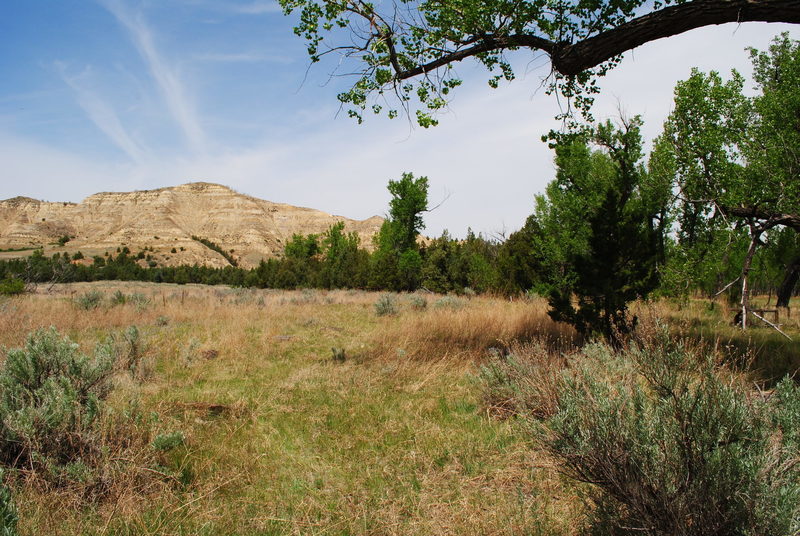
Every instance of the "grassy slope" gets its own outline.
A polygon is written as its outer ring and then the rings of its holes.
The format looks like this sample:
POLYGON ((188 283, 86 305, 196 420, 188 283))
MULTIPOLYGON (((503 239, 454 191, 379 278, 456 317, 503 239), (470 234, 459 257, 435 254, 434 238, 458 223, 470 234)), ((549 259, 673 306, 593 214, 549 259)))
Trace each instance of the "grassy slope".
MULTIPOLYGON (((376 317, 372 305, 377 296, 358 292, 264 292, 127 284, 122 291, 151 294, 151 304, 139 311, 133 304, 80 312, 67 299, 67 294, 84 292, 85 284, 59 289, 63 296, 28 296, 6 302, 0 322, 0 344, 21 345, 24 333, 41 325, 53 324, 87 346, 134 323, 141 329, 156 367, 151 378, 143 383, 124 382, 112 401, 120 409, 136 400, 144 414, 151 412, 158 430, 185 432, 189 447, 172 462, 193 477, 189 485, 158 488, 147 498, 125 496, 114 504, 88 505, 64 492, 54 493, 29 484, 19 495, 23 534, 461 534, 466 533, 505 534, 566 532, 574 502, 560 488, 555 473, 530 450, 529 440, 516 423, 491 420, 480 414, 471 361, 463 358, 486 340, 450 344, 451 356, 429 355, 427 361, 413 360, 386 337, 408 338, 398 326, 424 317, 441 326, 480 308, 476 301, 457 311, 447 309, 416 311, 404 306, 399 316, 376 317), (344 348, 349 358, 343 363, 333 362, 331 347, 344 348), (160 316, 170 319, 165 326, 158 326, 160 316), (208 411, 208 404, 222 405, 217 411, 208 411)), ((508 315, 509 322, 528 312, 521 304, 508 315)), ((118 285, 94 284, 109 293, 118 285)))
MULTIPOLYGON (((378 295, 359 292, 314 292, 242 291, 208 287, 102 283, 59 286, 54 294, 25 296, 0 303, 0 345, 19 346, 29 330, 53 324, 85 346, 134 324, 140 327, 155 370, 142 384, 122 379, 111 403, 120 410, 136 405, 158 431, 183 431, 188 447, 171 452, 165 461, 186 484, 166 482, 143 493, 118 493, 113 501, 89 502, 66 491, 47 490, 33 481, 17 487, 24 534, 571 534, 579 523, 581 513, 576 489, 563 481, 533 445, 519 422, 488 419, 482 412, 474 379, 475 361, 490 346, 542 334, 554 345, 570 345, 575 335, 547 320, 543 303, 510 303, 481 297, 459 303, 460 308, 432 306, 421 312, 400 296, 400 315, 377 317, 372 306, 378 295), (146 293, 151 302, 144 308, 129 304, 82 312, 68 299, 90 288, 146 293), (331 360, 331 347, 344 348, 348 358, 343 364, 331 360)), ((724 320, 687 307, 659 304, 655 311, 687 329, 720 331, 734 341, 742 334, 724 327, 724 320)), ((747 335, 775 341, 771 332, 762 328, 747 335)), ((781 355, 798 355, 796 343, 781 355)), ((800 336, 796 320, 789 331, 800 336)))

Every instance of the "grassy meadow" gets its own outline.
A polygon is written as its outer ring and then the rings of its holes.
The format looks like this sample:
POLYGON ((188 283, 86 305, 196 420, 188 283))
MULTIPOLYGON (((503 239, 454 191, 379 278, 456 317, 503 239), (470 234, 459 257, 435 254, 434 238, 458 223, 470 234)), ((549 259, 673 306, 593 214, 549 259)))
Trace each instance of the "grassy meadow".
MULTIPOLYGON (((377 315, 375 304, 382 295, 359 291, 281 291, 113 282, 40 286, 36 293, 0 300, 0 347, 21 347, 28 332, 52 325, 87 351, 112 336, 120 342, 131 325, 137 327, 136 368, 118 373, 101 429, 110 446, 101 453, 106 469, 96 476, 61 487, 22 469, 7 472, 19 511, 21 534, 327 534, 575 534, 583 520, 582 487, 561 475, 522 419, 496 417, 477 378, 481 362, 493 347, 502 352, 528 341, 539 341, 555 353, 568 352, 581 342, 570 328, 550 321, 544 300, 510 300, 479 296, 394 295, 391 314, 377 315), (104 294, 100 306, 83 308, 75 302, 91 290, 104 294), (112 303, 116 291, 138 298, 112 303), (169 448, 153 447, 177 437, 169 448)), ((769 380, 796 369, 800 361, 800 313, 779 319, 791 342, 768 327, 758 326, 745 333, 729 325, 733 314, 724 304, 692 300, 635 305, 642 327, 665 320, 676 336, 700 337, 758 380, 769 380)))

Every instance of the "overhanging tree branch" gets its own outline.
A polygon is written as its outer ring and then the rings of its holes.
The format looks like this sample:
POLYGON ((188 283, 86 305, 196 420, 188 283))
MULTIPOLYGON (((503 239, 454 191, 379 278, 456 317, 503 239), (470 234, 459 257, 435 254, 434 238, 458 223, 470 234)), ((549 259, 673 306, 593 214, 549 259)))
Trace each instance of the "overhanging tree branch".
MULTIPOLYGON (((733 22, 771 22, 800 23, 800 0, 599 0, 591 2, 540 0, 387 0, 375 3, 364 0, 278 0, 287 14, 297 11, 301 15, 294 32, 306 40, 312 62, 318 61, 326 51, 347 47, 344 57, 357 65, 351 72, 358 77, 352 88, 339 94, 340 103, 351 106, 347 113, 360 121, 365 110, 381 113, 384 106, 373 104, 373 98, 393 90, 403 108, 416 107, 417 121, 425 127, 437 124, 433 115, 446 106, 449 92, 462 83, 451 65, 470 58, 483 66, 492 74, 488 84, 496 88, 500 79, 512 80, 515 76, 513 67, 503 53, 514 50, 540 51, 550 56, 553 76, 548 78, 548 92, 559 93, 587 117, 598 88, 596 80, 618 64, 623 53, 651 41, 680 34, 696 28, 733 22)), ((391 117, 397 116, 397 108, 391 107, 384 111, 391 117)), ((562 116, 570 116, 571 107, 562 116)))
POLYGON ((534 35, 523 35, 501 36, 488 35, 479 39, 476 45, 448 53, 435 60, 408 70, 403 70, 396 73, 396 78, 402 81, 437 69, 452 63, 461 61, 479 54, 507 49, 523 47, 542 50, 552 55, 557 48, 557 44, 552 41, 534 35))
POLYGON ((642 16, 591 37, 573 43, 557 42, 529 34, 520 34, 505 36, 487 35, 472 46, 445 54, 434 60, 410 69, 396 70, 395 77, 400 80, 408 79, 433 70, 484 53, 522 47, 546 51, 550 56, 554 70, 566 76, 573 76, 618 56, 627 51, 651 41, 680 34, 693 29, 733 22, 771 22, 800 23, 800 0, 694 0, 681 4, 667 7, 642 16))
POLYGON ((800 1, 794 0, 695 0, 665 8, 637 18, 587 39, 560 48, 552 58, 554 68, 565 75, 575 75, 634 48, 654 40, 677 35, 693 29, 733 22, 773 22, 800 23, 800 1))

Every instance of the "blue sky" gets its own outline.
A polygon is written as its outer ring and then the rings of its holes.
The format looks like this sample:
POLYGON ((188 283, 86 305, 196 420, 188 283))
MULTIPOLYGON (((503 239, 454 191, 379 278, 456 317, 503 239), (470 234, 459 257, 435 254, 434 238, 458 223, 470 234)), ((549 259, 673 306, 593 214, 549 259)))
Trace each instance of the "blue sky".
MULTIPOLYGON (((518 68, 518 79, 493 91, 486 83, 488 77, 466 62, 457 69, 465 81, 436 129, 414 128, 407 120, 370 117, 361 126, 339 113, 335 94, 347 85, 348 78, 330 78, 331 64, 309 66, 303 41, 292 34, 293 19, 283 16, 276 3, 268 0, 4 0, 0 29, 0 199, 21 195, 50 200, 78 201, 95 192, 147 189, 199 180, 220 182, 246 194, 357 218, 384 213, 389 199, 385 184, 405 171, 429 176, 431 203, 445 202, 427 217, 427 234, 436 235, 446 228, 462 237, 468 226, 487 235, 517 230, 533 208, 533 198, 554 176, 551 151, 538 138, 557 125, 558 102, 539 88, 549 69, 545 56, 520 53, 512 59, 518 68)), ((670 108, 672 87, 694 67, 726 73, 732 68, 750 72, 746 46, 766 47, 773 35, 785 30, 800 39, 798 26, 753 23, 708 28, 649 44, 629 53, 622 65, 603 82, 604 93, 595 107, 598 118, 642 114, 647 138, 655 137, 670 108)))

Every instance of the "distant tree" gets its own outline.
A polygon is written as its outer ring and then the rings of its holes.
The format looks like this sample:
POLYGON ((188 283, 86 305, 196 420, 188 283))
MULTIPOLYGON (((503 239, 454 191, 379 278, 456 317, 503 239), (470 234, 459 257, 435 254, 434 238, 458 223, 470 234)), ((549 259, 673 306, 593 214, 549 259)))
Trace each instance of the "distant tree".
POLYGON ((422 215, 428 208, 428 180, 426 176, 415 179, 412 173, 404 173, 399 181, 389 181, 387 188, 392 196, 389 205, 388 235, 381 235, 391 243, 393 248, 403 251, 417 248, 416 240, 421 230, 425 227, 422 215))
POLYGON ((319 277, 320 259, 322 251, 318 234, 310 234, 306 236, 301 234, 295 234, 284 246, 284 257, 280 263, 274 279, 274 285, 281 288, 314 287, 319 285, 319 277))
POLYGON ((388 190, 392 195, 388 217, 381 227, 376 239, 376 250, 373 254, 371 265, 371 287, 395 290, 412 290, 418 287, 422 264, 422 260, 417 243, 418 234, 424 227, 422 215, 428 208, 428 177, 414 178, 413 173, 404 173, 399 181, 389 181, 388 190))
POLYGON ((481 293, 497 287, 498 283, 497 258, 498 247, 496 243, 485 238, 481 234, 476 235, 472 230, 468 229, 466 238, 458 243, 458 254, 455 258, 454 266, 449 270, 454 283, 455 291, 460 292, 467 288, 481 293))
POLYGON ((542 236, 539 220, 534 216, 530 216, 523 227, 509 236, 503 243, 499 249, 497 263, 501 282, 499 289, 508 294, 515 294, 521 292, 526 292, 541 284, 541 277, 543 270, 539 257, 534 247, 538 237, 542 236))
POLYGON ((365 251, 359 248, 360 238, 356 232, 344 233, 344 223, 340 221, 330 227, 322 236, 322 264, 320 270, 320 283, 326 288, 354 288, 366 286, 369 254, 365 251))
POLYGON ((310 259, 318 255, 321 251, 318 234, 310 234, 306 236, 299 234, 294 234, 290 240, 285 243, 284 250, 284 256, 287 258, 302 260, 310 259))

